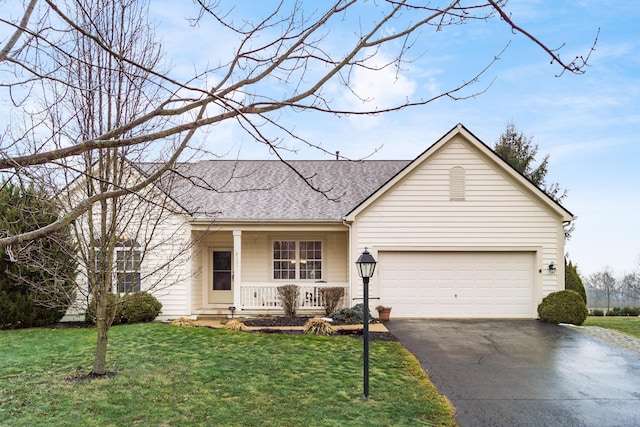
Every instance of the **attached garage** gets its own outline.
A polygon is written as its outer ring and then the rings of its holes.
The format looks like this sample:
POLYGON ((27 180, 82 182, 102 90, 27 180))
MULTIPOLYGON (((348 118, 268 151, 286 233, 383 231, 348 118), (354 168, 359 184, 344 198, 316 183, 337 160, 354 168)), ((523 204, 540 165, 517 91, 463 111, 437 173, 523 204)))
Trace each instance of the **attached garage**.
POLYGON ((381 301, 393 308, 392 315, 398 318, 535 318, 535 267, 536 253, 526 251, 381 251, 377 254, 379 258, 378 287, 381 301))
MULTIPOLYGON (((537 306, 547 294, 564 289, 564 251, 565 229, 574 219, 573 215, 503 160, 491 149, 459 124, 414 160, 346 216, 344 221, 351 226, 351 259, 355 260, 366 247, 378 262, 370 287, 371 307, 379 304, 392 307, 391 318, 497 318, 532 319, 537 317, 537 306)), ((352 296, 356 298, 363 294, 362 282, 352 269, 352 296)))

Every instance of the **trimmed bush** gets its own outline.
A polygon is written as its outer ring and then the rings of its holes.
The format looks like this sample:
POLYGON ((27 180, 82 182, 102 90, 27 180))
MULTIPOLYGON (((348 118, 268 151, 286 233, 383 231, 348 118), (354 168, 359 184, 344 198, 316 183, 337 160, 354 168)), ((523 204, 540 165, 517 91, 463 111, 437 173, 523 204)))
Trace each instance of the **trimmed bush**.
MULTIPOLYGON (((119 296, 110 292, 108 295, 107 312, 110 317, 107 322, 113 325, 117 325, 122 323, 122 302, 119 296)), ((85 314, 85 322, 89 324, 96 325, 96 304, 94 299, 88 305, 85 314)))
POLYGON ((325 315, 329 315, 335 311, 344 295, 344 288, 340 287, 332 287, 328 288, 320 288, 319 292, 324 305, 325 315))
MULTIPOLYGON (((329 317, 336 320, 342 321, 346 323, 354 324, 363 323, 364 307, 363 303, 359 303, 349 308, 344 308, 337 312, 333 313, 328 316, 329 317)), ((373 318, 372 317, 370 311, 369 313, 369 319, 373 318)))
POLYGON ((305 334, 326 336, 331 335, 335 332, 331 325, 326 321, 322 319, 318 318, 313 318, 308 321, 304 326, 304 330, 305 334))
POLYGON ((622 308, 618 307, 615 307, 607 311, 607 316, 639 316, 640 314, 640 308, 634 307, 626 307, 622 308))
POLYGON ((149 293, 142 291, 127 294, 123 297, 122 304, 122 323, 137 323, 152 322, 161 313, 162 305, 154 296, 149 293))
POLYGON ((286 317, 296 317, 297 308, 300 291, 299 286, 292 284, 277 287, 277 295, 278 299, 283 307, 284 311, 286 317))
MULTIPOLYGON (((124 323, 134 323, 151 322, 160 314, 162 305, 154 296, 146 292, 142 291, 124 295, 122 299, 118 294, 108 293, 108 301, 107 312, 111 316, 111 325, 116 325, 124 323)), ((96 321, 96 302, 92 300, 88 306, 85 315, 85 322, 91 324, 95 325, 96 321)))
POLYGON ((640 307, 624 307, 623 310, 623 315, 630 316, 640 316, 640 307))
POLYGON ((619 307, 615 307, 607 311, 606 315, 609 316, 623 316, 623 309, 619 307))
POLYGON ((587 318, 588 312, 586 305, 578 292, 570 290, 557 291, 546 296, 538 306, 538 314, 541 320, 551 323, 567 323, 577 325, 582 325, 587 318))
POLYGON ((590 311, 589 315, 592 316, 604 316, 604 311, 600 309, 594 309, 590 311))

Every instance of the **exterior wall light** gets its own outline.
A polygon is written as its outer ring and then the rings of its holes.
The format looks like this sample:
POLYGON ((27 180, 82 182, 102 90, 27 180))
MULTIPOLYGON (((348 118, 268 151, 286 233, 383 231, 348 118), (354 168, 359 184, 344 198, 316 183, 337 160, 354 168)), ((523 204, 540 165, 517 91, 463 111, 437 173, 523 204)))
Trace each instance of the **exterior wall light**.
POLYGON ((363 281, 363 365, 363 378, 364 402, 368 401, 369 393, 369 280, 373 275, 377 262, 365 247, 364 251, 359 257, 356 263, 359 276, 363 281))
POLYGON ((550 273, 554 274, 555 272, 556 274, 556 267, 554 262, 551 262, 548 267, 550 273))

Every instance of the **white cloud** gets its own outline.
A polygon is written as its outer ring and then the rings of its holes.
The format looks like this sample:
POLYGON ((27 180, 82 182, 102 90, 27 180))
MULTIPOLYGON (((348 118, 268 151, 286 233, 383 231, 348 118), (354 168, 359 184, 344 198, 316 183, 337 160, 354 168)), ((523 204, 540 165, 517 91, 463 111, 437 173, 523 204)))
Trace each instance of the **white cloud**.
MULTIPOLYGON (((416 90, 417 82, 409 77, 409 72, 401 69, 399 70, 393 62, 382 53, 378 53, 364 63, 365 67, 356 67, 351 75, 349 88, 342 88, 343 93, 338 102, 339 107, 351 111, 376 111, 404 104, 409 100, 416 90)), ((376 125, 377 120, 363 120, 356 115, 351 118, 359 126, 368 127, 376 125)))

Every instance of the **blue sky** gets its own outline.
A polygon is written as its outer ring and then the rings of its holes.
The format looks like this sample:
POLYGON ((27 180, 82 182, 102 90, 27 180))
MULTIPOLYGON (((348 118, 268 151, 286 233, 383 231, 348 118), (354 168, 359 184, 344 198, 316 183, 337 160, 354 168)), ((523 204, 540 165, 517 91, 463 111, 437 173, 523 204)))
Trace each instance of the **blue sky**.
MULTIPOLYGON (((560 52, 563 58, 587 54, 600 28, 599 39, 586 74, 557 76, 559 70, 539 48, 519 34, 512 34, 501 22, 479 22, 421 34, 413 49, 421 53, 415 62, 406 65, 397 78, 392 72, 364 73, 354 76, 353 84, 375 103, 384 104, 408 97, 421 98, 471 78, 508 44, 506 51, 475 88, 481 90, 493 81, 486 92, 474 98, 460 101, 440 100, 422 107, 374 117, 336 117, 305 113, 285 112, 278 116, 279 122, 294 125, 297 132, 331 152, 338 150, 345 156, 355 159, 373 154, 372 159, 413 159, 460 121, 491 147, 507 124, 511 121, 539 146, 540 156, 550 153, 548 181, 557 181, 569 190, 564 205, 578 217, 572 239, 568 242, 567 251, 584 276, 609 267, 619 275, 637 268, 640 255, 640 144, 637 140, 640 129, 640 13, 640 4, 634 1, 583 0, 579 1, 514 0, 509 8, 514 20, 554 48, 565 44, 560 52)), ((163 2, 151 2, 165 47, 176 67, 186 72, 204 60, 213 63, 233 45, 229 40, 219 44, 222 35, 204 25, 185 34, 181 12, 166 4, 161 10, 156 7, 163 2), (182 33, 175 33, 174 25, 180 25, 182 33)), ((232 127, 224 125, 206 136, 214 151, 241 158, 269 158, 269 151, 232 127)), ((331 157, 294 141, 284 141, 298 151, 286 157, 304 159, 320 159, 331 157)), ((347 22, 337 28, 330 28, 336 38, 353 30, 347 22)), ((236 10, 237 15, 260 16, 260 10, 236 10)), ((341 103, 340 87, 327 89, 341 103)), ((344 97, 345 105, 355 105, 353 100, 344 97)))

